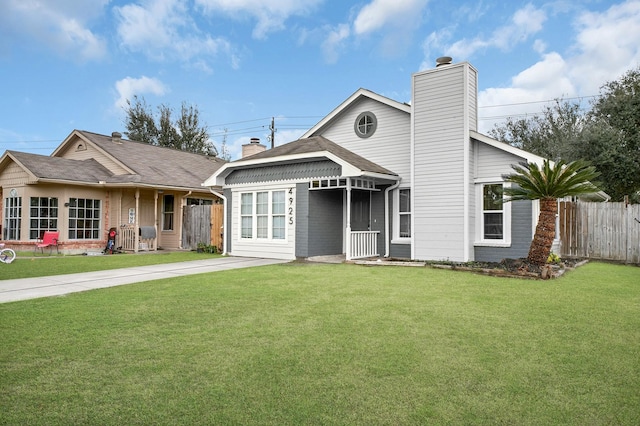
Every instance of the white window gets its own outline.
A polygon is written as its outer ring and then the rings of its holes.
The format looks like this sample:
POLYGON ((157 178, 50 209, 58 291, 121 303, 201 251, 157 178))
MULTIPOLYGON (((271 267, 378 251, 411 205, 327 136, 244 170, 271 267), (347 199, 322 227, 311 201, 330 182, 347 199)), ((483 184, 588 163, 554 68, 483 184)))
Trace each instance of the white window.
POLYGON ((256 207, 257 229, 257 238, 261 238, 265 239, 268 238, 269 224, 269 213, 268 192, 258 192, 256 195, 256 207))
POLYGON ((411 217, 412 213, 411 202, 411 190, 408 188, 402 188, 394 192, 394 197, 393 201, 394 209, 393 232, 393 243, 409 243, 412 235, 411 224, 411 217))
POLYGON ((286 237, 286 195, 284 190, 278 191, 265 191, 241 193, 240 204, 240 235, 242 239, 259 239, 284 240, 286 237))
POLYGON ((410 189, 399 189, 399 238, 411 238, 411 204, 410 189))
POLYGON ((8 197, 4 199, 4 225, 2 231, 4 240, 20 240, 21 231, 22 198, 20 197, 15 189, 11 189, 8 197))
POLYGON ((253 234, 252 232, 253 228, 253 193, 242 193, 241 196, 241 238, 252 238, 253 234))
POLYGON ((285 239, 285 191, 273 191, 272 194, 272 239, 285 239))
POLYGON ((477 185, 477 206, 478 210, 476 224, 476 245, 499 246, 505 247, 510 245, 511 203, 502 203, 503 195, 503 183, 490 182, 477 185))

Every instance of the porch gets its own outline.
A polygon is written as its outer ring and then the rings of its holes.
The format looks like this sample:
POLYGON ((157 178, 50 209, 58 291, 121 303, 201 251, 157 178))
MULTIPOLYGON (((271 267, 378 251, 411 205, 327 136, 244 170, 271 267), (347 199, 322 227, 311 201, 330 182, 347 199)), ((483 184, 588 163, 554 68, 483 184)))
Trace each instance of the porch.
POLYGON ((340 254, 348 261, 358 259, 377 257, 381 256, 380 247, 384 245, 385 201, 382 189, 388 186, 389 182, 384 182, 382 187, 376 185, 375 178, 344 178, 312 180, 309 186, 310 213, 309 222, 313 227, 309 233, 309 239, 313 246, 309 249, 312 259, 315 255, 328 255, 332 256, 340 254))
POLYGON ((142 251, 156 251, 158 247, 157 242, 157 235, 155 226, 137 226, 123 225, 117 230, 116 241, 116 247, 120 247, 125 251, 131 251, 135 252, 142 251))

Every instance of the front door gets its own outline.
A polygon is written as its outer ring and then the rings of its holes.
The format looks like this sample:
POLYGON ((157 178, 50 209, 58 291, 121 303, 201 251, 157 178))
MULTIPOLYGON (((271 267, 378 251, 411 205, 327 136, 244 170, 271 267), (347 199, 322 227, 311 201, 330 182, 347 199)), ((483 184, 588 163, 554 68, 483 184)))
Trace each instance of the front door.
POLYGON ((370 191, 352 190, 351 195, 351 231, 370 231, 370 191))

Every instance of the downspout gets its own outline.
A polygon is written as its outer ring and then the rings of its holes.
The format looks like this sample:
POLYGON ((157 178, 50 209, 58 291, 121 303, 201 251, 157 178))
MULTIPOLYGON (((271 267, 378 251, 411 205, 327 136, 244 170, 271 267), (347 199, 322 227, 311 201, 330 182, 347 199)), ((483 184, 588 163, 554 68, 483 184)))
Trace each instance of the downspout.
POLYGON ((180 220, 181 226, 180 224, 179 239, 179 245, 180 249, 183 249, 182 243, 183 231, 182 221, 184 216, 183 215, 184 206, 186 198, 190 196, 192 193, 192 191, 189 191, 188 193, 181 197, 180 216, 180 220))
POLYGON ((393 185, 385 189, 385 253, 384 257, 388 258, 390 254, 390 246, 391 236, 389 214, 389 192, 399 187, 401 182, 401 178, 393 185))
POLYGON ((223 248, 222 256, 227 255, 227 242, 226 244, 227 238, 227 211, 226 206, 227 200, 225 196, 221 193, 216 192, 210 187, 208 187, 209 191, 214 195, 218 197, 223 200, 223 240, 222 244, 223 248))

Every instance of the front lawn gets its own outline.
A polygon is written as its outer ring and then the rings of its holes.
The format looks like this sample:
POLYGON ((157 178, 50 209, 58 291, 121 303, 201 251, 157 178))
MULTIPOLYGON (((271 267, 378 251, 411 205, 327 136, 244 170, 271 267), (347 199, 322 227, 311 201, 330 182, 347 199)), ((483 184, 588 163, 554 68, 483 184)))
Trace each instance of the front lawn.
POLYGON ((427 268, 292 263, 177 278, 0 305, 0 424, 104 424, 254 424, 277 425, 320 424, 513 424, 638 425, 640 419, 640 268, 592 262, 556 280, 540 281, 498 278, 427 268))

